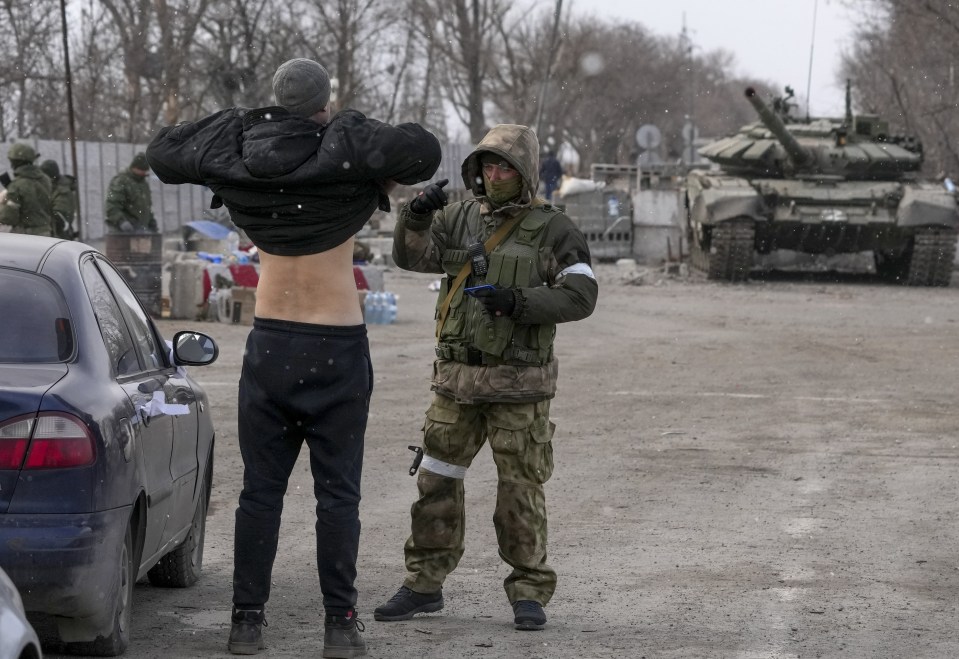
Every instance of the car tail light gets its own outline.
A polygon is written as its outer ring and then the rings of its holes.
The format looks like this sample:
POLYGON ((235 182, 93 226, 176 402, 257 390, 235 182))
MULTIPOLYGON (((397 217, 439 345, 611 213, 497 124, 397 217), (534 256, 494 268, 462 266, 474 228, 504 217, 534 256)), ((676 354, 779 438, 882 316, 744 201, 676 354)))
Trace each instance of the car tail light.
POLYGON ((13 419, 0 425, 0 469, 20 469, 25 455, 35 418, 36 417, 13 419))
POLYGON ((94 440, 87 427, 75 417, 59 413, 42 413, 35 417, 14 419, 0 426, 0 469, 43 469, 77 467, 92 464, 95 458, 94 440))

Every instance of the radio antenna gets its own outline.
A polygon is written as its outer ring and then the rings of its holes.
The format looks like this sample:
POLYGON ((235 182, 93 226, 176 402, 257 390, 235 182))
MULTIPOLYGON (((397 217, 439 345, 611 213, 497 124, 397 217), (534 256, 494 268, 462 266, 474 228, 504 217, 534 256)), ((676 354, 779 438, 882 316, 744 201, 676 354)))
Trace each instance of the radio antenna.
POLYGON ((810 117, 810 107, 811 85, 812 72, 816 25, 818 4, 818 0, 815 0, 814 4, 812 33, 810 47, 809 65, 807 77, 806 104, 806 117, 808 121, 810 117))

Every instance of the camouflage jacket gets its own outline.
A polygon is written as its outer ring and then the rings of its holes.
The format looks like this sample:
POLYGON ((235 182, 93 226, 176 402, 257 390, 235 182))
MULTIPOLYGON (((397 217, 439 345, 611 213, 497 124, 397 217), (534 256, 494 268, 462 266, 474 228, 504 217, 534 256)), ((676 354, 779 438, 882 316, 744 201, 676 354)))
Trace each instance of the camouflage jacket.
MULTIPOLYGON (((508 237, 490 252, 488 281, 513 289, 517 303, 511 318, 489 319, 482 313, 478 301, 455 289, 448 318, 439 337, 432 389, 462 402, 529 402, 551 398, 556 392, 557 364, 551 350, 556 324, 586 318, 593 312, 599 293, 585 237, 565 214, 534 196, 538 183, 538 144, 532 131, 524 126, 503 125, 494 127, 462 164, 462 177, 475 199, 454 203, 432 214, 417 215, 404 205, 394 231, 393 259, 399 267, 407 270, 445 274, 437 302, 437 318, 453 281, 467 259, 468 244, 487 240, 500 225, 519 214, 525 216, 508 237), (491 151, 507 159, 523 176, 523 188, 517 202, 498 208, 485 196, 479 154, 491 151), (480 350, 479 364, 474 357, 463 359, 467 349, 474 355, 480 350)), ((465 282, 466 287, 480 283, 470 277, 465 282)))
POLYGON ((34 164, 27 164, 14 169, 14 179, 7 189, 7 198, 5 203, 0 206, 0 224, 11 225, 12 232, 47 236, 51 236, 52 218, 51 185, 49 178, 34 164))
POLYGON ((77 185, 75 177, 67 175, 62 175, 57 179, 53 181, 52 198, 52 209, 54 218, 53 227, 53 236, 71 239, 75 237, 74 223, 77 203, 77 185))
POLYGON ((106 222, 107 226, 114 231, 120 231, 124 221, 129 222, 134 231, 157 231, 157 224, 152 211, 152 200, 150 188, 146 178, 134 174, 129 168, 115 175, 109 185, 105 202, 106 222))

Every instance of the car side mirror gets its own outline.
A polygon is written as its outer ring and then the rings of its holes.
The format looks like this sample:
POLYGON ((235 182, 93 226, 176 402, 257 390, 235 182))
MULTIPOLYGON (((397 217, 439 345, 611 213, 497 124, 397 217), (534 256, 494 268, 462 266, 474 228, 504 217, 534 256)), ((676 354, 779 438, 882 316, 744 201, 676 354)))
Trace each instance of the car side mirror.
POLYGON ((211 364, 217 359, 219 352, 218 346, 212 337, 202 333, 191 331, 180 331, 173 336, 173 360, 175 365, 201 366, 211 364))

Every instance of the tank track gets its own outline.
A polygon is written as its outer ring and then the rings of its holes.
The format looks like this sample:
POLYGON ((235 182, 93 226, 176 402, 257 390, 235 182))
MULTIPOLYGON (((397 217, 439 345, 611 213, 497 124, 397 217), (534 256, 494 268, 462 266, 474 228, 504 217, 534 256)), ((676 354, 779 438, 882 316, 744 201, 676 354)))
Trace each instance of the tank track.
POLYGON ((733 220, 712 226, 710 247, 708 252, 698 241, 694 241, 691 253, 693 267, 706 273, 708 279, 733 282, 747 280, 753 261, 755 232, 754 223, 750 220, 733 220))
POLYGON ((955 229, 940 227, 923 227, 916 230, 910 259, 904 283, 911 286, 950 286, 956 252, 957 233, 955 229))

